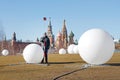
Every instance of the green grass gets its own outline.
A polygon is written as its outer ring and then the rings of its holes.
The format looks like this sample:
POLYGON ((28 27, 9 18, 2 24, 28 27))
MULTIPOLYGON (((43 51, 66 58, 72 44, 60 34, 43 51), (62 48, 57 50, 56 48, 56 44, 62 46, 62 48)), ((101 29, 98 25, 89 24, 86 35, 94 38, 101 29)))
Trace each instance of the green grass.
MULTIPOLYGON (((75 70, 80 69, 81 66, 86 63, 80 58, 81 57, 77 54, 67 54, 63 55, 55 54, 49 54, 49 66, 33 64, 25 64, 25 62, 22 56, 21 55, 17 56, 0 56, 0 80, 52 80, 56 77, 67 72, 70 72, 75 70)), ((57 80, 120 80, 119 73, 120 75, 120 64, 119 66, 120 58, 120 54, 114 54, 114 55, 110 61, 107 63, 112 64, 113 64, 112 66, 94 67, 89 68, 84 70, 78 71, 75 72, 68 75, 64 76, 57 80)))

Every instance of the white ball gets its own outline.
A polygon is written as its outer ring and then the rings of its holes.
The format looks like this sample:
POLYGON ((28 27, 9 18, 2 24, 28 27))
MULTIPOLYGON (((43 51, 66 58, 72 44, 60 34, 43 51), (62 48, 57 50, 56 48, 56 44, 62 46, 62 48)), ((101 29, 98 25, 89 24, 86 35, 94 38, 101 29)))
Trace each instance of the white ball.
POLYGON ((67 48, 69 54, 74 54, 73 48, 76 46, 73 44, 72 44, 68 46, 68 50, 67 48))
POLYGON ((28 63, 40 63, 42 61, 44 54, 44 52, 40 45, 36 44, 31 44, 27 45, 23 51, 23 57, 27 64, 28 63))
POLYGON ((75 45, 73 49, 73 51, 76 55, 77 53, 78 55, 79 51, 78 45, 75 45))
POLYGON ((3 50, 2 51, 2 55, 7 56, 9 53, 10 52, 6 49, 5 49, 3 50))
POLYGON ((103 64, 107 62, 109 60, 110 60, 113 54, 115 47, 114 42, 112 38, 108 33, 101 29, 91 29, 87 31, 80 37, 78 45, 79 49, 79 53, 83 60, 90 64, 103 64))
POLYGON ((66 54, 66 50, 63 48, 62 48, 59 50, 59 54, 66 54))

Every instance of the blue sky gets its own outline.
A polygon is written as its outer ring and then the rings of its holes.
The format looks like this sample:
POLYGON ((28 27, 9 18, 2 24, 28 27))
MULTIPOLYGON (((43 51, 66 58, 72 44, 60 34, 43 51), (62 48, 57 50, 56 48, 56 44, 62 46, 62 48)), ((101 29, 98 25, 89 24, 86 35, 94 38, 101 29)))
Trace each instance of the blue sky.
POLYGON ((51 17, 52 26, 54 35, 56 36, 59 31, 62 27, 64 18, 66 21, 66 26, 68 30, 68 35, 71 31, 72 30, 75 35, 74 39, 79 39, 83 32, 84 32, 89 29, 94 28, 100 28, 105 30, 110 33, 113 37, 118 38, 120 38, 120 0, 0 0, 0 28, 4 29, 4 31, 7 37, 7 39, 11 39, 12 37, 13 32, 16 32, 17 36, 17 40, 23 39, 21 40, 25 41, 27 40, 36 41, 36 38, 39 37, 39 39, 46 30, 47 32, 48 20, 49 22, 48 18, 47 21, 43 21, 43 17, 47 17, 47 18, 51 17))

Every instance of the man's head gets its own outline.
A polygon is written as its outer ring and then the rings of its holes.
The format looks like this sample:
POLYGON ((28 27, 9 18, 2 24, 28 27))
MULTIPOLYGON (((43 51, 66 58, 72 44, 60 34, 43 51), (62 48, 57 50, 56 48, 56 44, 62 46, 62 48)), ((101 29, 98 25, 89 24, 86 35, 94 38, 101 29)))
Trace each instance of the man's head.
POLYGON ((48 36, 47 35, 46 31, 44 34, 44 37, 48 36))

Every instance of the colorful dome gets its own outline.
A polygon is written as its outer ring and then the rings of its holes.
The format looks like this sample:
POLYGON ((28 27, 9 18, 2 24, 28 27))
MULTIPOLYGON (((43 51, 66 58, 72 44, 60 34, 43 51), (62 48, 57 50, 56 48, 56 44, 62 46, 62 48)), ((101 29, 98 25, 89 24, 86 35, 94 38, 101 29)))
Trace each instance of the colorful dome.
POLYGON ((69 34, 70 37, 74 37, 74 34, 71 30, 70 36, 69 34))
POLYGON ((61 35, 60 31, 57 35, 57 36, 61 36, 61 35))

